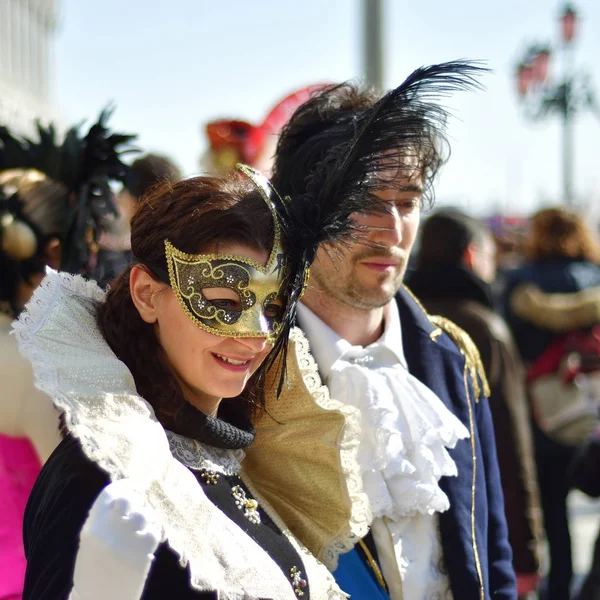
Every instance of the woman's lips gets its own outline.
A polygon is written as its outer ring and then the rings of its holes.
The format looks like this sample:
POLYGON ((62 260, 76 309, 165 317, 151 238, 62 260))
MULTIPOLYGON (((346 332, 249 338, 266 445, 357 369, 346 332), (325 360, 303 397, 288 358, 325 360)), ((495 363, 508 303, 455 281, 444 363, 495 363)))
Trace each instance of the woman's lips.
POLYGON ((229 371, 236 372, 246 372, 249 368, 253 359, 243 359, 223 356, 216 353, 211 353, 217 363, 223 368, 229 371), (229 360, 233 360, 237 363, 241 363, 242 364, 237 364, 227 361, 229 360))

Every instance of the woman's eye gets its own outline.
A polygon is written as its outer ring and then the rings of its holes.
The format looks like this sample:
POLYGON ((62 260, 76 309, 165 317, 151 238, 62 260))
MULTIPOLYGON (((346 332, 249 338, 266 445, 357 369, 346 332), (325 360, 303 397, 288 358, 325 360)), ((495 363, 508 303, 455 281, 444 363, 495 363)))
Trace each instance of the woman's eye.
POLYGON ((217 307, 222 309, 229 310, 240 311, 241 309, 240 303, 238 300, 226 299, 213 299, 209 301, 217 307))
POLYGON ((265 310, 265 314, 267 318, 276 319, 283 317, 283 307, 277 304, 268 304, 265 310))

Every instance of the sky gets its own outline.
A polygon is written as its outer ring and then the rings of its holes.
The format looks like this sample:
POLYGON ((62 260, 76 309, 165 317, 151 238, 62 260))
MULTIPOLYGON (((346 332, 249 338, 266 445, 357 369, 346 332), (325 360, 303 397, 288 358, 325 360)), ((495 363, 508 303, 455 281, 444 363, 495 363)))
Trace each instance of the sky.
MULTIPOLYGON (((200 158, 206 149, 204 123, 217 118, 238 118, 259 124, 277 101, 299 88, 314 83, 362 79, 362 0, 105 0, 99 1, 61 0, 60 24, 56 39, 52 100, 66 124, 92 118, 110 101, 117 107, 110 123, 116 129, 139 134, 140 149, 165 153, 177 161, 186 176, 200 173, 200 158)), ((454 116, 448 125, 453 152, 436 185, 437 205, 456 205, 480 215, 498 212, 525 215, 542 206, 559 203, 562 196, 561 122, 557 116, 535 123, 527 119, 516 95, 515 65, 530 42, 545 42, 558 47, 549 67, 556 78, 561 74, 558 18, 563 4, 554 0, 502 1, 448 0, 384 0, 384 71, 386 88, 396 87, 418 66, 462 58, 485 60, 492 72, 482 79, 486 91, 460 94, 446 101, 454 116)), ((600 218, 600 155, 595 141, 600 137, 600 115, 578 115, 574 131, 574 184, 577 202, 600 218)), ((581 18, 574 50, 576 69, 588 74, 600 97, 600 52, 600 1, 580 0, 576 6, 581 18)))

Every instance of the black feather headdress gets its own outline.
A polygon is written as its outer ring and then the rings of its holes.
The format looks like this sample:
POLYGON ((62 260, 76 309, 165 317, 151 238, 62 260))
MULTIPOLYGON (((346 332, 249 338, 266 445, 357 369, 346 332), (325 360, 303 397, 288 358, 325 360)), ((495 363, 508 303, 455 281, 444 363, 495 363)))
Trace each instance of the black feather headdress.
POLYGON ((14 137, 6 127, 0 127, 0 172, 12 169, 33 169, 41 173, 63 188, 64 192, 59 202, 54 198, 55 205, 53 209, 60 212, 61 229, 52 233, 60 236, 62 247, 61 269, 75 273, 86 273, 90 258, 90 243, 96 240, 108 217, 117 213, 109 183, 113 180, 123 181, 126 175, 126 167, 121 161, 122 153, 133 149, 128 145, 136 136, 111 133, 106 124, 113 110, 105 109, 84 136, 81 132, 82 125, 72 127, 66 133, 61 144, 57 142, 55 129, 52 124, 47 127, 37 124, 39 141, 14 137))
POLYGON ((288 260, 288 289, 292 290, 284 333, 278 340, 276 349, 284 354, 284 365, 288 331, 295 321, 297 303, 306 284, 309 268, 315 258, 318 247, 325 244, 331 247, 358 238, 361 234, 350 216, 354 213, 386 210, 385 202, 379 199, 379 191, 392 189, 405 190, 407 177, 398 176, 401 171, 419 174, 424 200, 433 201, 433 181, 439 168, 446 161, 448 146, 444 131, 449 113, 439 102, 454 91, 480 88, 477 77, 487 70, 476 63, 460 60, 417 69, 402 84, 379 99, 371 92, 348 83, 325 88, 299 107, 283 130, 278 143, 272 181, 284 200, 275 199, 280 213, 288 260))

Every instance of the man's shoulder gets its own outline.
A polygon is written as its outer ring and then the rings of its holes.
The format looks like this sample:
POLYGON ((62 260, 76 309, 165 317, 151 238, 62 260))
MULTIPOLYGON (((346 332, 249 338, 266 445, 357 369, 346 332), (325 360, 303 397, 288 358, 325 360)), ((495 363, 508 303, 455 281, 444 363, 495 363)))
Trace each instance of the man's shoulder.
POLYGON ((439 315, 431 315, 407 287, 403 286, 397 297, 398 303, 412 301, 425 318, 431 325, 430 339, 434 342, 443 346, 458 350, 465 360, 465 364, 471 376, 476 396, 489 396, 489 387, 478 348, 469 334, 454 322, 446 317, 439 315))

